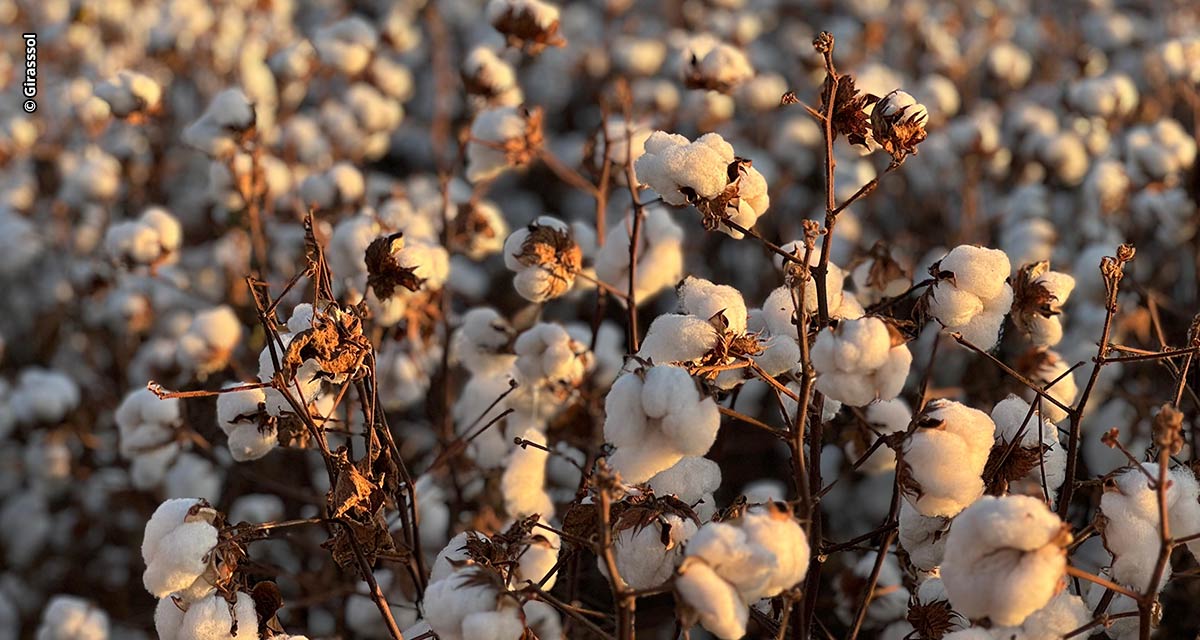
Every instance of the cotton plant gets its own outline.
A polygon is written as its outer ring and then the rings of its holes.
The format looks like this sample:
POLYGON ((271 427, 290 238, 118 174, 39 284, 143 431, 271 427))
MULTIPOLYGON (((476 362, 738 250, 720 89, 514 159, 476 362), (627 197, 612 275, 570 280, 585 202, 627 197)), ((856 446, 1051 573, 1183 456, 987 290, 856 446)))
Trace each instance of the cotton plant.
POLYGON ((991 349, 997 342, 1006 316, 1013 303, 1013 291, 1007 280, 1011 269, 1008 257, 1003 251, 960 244, 934 265, 931 272, 937 280, 930 288, 927 299, 929 314, 948 330, 961 334, 963 338, 982 349, 991 349))
POLYGON ((755 72, 746 54, 734 46, 720 41, 710 34, 701 34, 691 39, 680 53, 680 66, 683 82, 688 88, 711 90, 727 93, 754 77, 755 72))
POLYGON ((653 190, 670 206, 694 204, 701 210, 706 228, 717 229, 734 238, 743 238, 743 233, 723 222, 727 219, 744 228, 750 228, 766 211, 770 203, 765 178, 746 160, 736 157, 732 146, 718 134, 710 133, 692 141, 681 135, 656 130, 645 142, 645 153, 634 163, 638 181, 653 190))
POLYGON ((876 400, 893 400, 902 389, 912 362, 912 355, 899 332, 878 318, 865 317, 858 319, 847 319, 840 322, 835 329, 819 333, 812 347, 812 364, 818 373, 816 389, 829 397, 851 406, 865 406, 876 400))
POLYGON ((993 444, 996 425, 986 413, 951 400, 935 400, 927 405, 924 414, 917 419, 916 430, 908 434, 901 448, 901 486, 904 490, 904 497, 921 515, 929 517, 953 517, 976 501, 984 492, 983 475, 993 444), (943 460, 956 460, 954 465, 942 464, 943 460))
POLYGON ((674 465, 686 456, 703 456, 715 441, 720 422, 720 416, 715 401, 704 392, 693 377, 684 368, 668 365, 657 365, 624 374, 614 383, 605 400, 604 436, 616 448, 608 462, 627 483, 643 482, 674 465))
POLYGON ((1010 626, 1020 625, 1035 612, 1047 605, 1063 588, 1066 566, 1066 547, 1072 540, 1069 528, 1040 499, 1026 496, 985 497, 978 500, 955 518, 946 543, 946 556, 941 568, 942 579, 950 602, 956 611, 971 619, 987 618, 994 624, 1010 626))
POLYGON ((171 597, 165 597, 159 600, 155 610, 154 625, 160 640, 185 640, 192 638, 199 640, 252 640, 258 637, 258 620, 253 597, 248 593, 237 591, 228 600, 220 594, 213 594, 188 602, 171 597))
POLYGON ((810 550, 806 534, 788 511, 772 505, 752 507, 735 520, 705 524, 689 539, 683 563, 679 567, 675 583, 676 593, 690 610, 687 620, 697 621, 708 631, 723 640, 744 637, 749 616, 749 605, 761 598, 774 596, 800 583, 807 573, 810 550))
MULTIPOLYGON (((1115 475, 1105 489, 1100 502, 1105 547, 1112 553, 1111 575, 1118 582, 1129 585, 1140 593, 1149 589, 1160 549, 1160 517, 1158 507, 1158 490, 1151 482, 1157 484, 1161 471, 1156 463, 1141 463, 1139 468, 1129 468, 1115 475)), ((1166 477, 1168 484, 1163 492, 1166 499, 1169 531, 1173 537, 1183 538, 1200 532, 1200 487, 1193 472, 1184 466, 1167 470, 1166 477)), ((1168 562, 1159 587, 1169 578, 1172 569, 1168 562)), ((1187 545, 1193 556, 1200 548, 1194 540, 1187 545)))
POLYGON ((188 328, 179 338, 179 350, 177 360, 181 369, 193 372, 200 378, 225 368, 242 337, 242 326, 233 309, 225 304, 199 312, 194 315, 188 328))

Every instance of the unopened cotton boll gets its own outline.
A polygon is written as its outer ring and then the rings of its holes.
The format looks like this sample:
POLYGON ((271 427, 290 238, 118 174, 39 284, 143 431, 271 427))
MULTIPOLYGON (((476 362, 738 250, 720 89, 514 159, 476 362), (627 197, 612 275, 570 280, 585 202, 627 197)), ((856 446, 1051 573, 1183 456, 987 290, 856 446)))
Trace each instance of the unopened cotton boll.
POLYGON ((995 425, 986 413, 949 400, 935 400, 928 405, 924 416, 918 418, 918 428, 905 439, 902 449, 902 461, 907 468, 905 498, 923 515, 953 517, 981 496, 984 490, 982 475, 994 441, 995 425))
POLYGON ((179 594, 184 600, 193 601, 204 597, 214 589, 207 576, 211 567, 210 553, 217 543, 217 531, 212 523, 218 513, 202 501, 191 499, 170 499, 160 505, 146 524, 142 546, 142 556, 147 566, 143 578, 146 589, 154 596, 164 598, 172 594, 179 594))
MULTIPOLYGON (((1111 568, 1113 579, 1142 593, 1149 588, 1160 548, 1160 525, 1157 490, 1151 486, 1148 476, 1158 479, 1160 475, 1159 464, 1143 463, 1140 468, 1129 469, 1117 475, 1101 497, 1100 510, 1104 517, 1103 535, 1105 546, 1114 556, 1111 568)), ((1172 537, 1180 538, 1200 533, 1200 489, 1195 476, 1188 467, 1177 467, 1166 472, 1167 487, 1165 492, 1169 530, 1172 537)), ((1193 555, 1200 551, 1200 543, 1193 541, 1187 547, 1193 555)), ((1169 579, 1171 568, 1168 563, 1159 588, 1169 579)))
POLYGON ((957 516, 947 539, 945 560, 941 568, 942 579, 953 608, 970 619, 988 618, 995 624, 1011 626, 1022 624, 1031 614, 1045 606, 1062 589, 1066 567, 1066 547, 1071 541, 1070 529, 1040 499, 1024 496, 991 497, 984 496, 957 516))
POLYGON ((55 595, 42 613, 41 623, 36 632, 36 640, 108 640, 110 631, 109 617, 106 612, 84 599, 67 595, 55 595))
POLYGON ((604 426, 605 438, 617 448, 608 463, 629 483, 642 483, 659 472, 669 468, 686 456, 703 456, 715 440, 720 421, 720 415, 714 400, 704 395, 687 371, 679 367, 660 365, 623 375, 614 383, 605 401, 606 416, 604 426))
POLYGON ((930 288, 927 301, 930 314, 947 330, 959 332, 967 340, 981 349, 991 349, 999 339, 999 331, 1012 303, 1013 291, 1006 281, 1011 270, 1009 259, 1003 251, 966 245, 960 245, 948 253, 938 264, 938 280, 930 288))
POLYGON ((891 400, 902 390, 912 359, 911 353, 903 342, 894 346, 891 332, 885 323, 877 318, 869 317, 855 320, 842 320, 835 329, 820 332, 812 348, 812 363, 818 373, 817 390, 834 399, 853 406, 864 406, 878 399, 891 400))

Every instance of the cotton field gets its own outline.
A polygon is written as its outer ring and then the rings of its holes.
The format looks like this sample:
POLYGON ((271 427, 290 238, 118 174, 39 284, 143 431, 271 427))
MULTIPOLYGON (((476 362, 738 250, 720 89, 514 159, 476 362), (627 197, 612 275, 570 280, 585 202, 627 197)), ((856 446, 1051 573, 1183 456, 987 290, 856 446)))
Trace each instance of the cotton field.
POLYGON ((0 617, 0 640, 739 640, 1139 640, 1200 638, 1200 167, 1200 3, 1162 0, 148 0, 0 0, 0 617))

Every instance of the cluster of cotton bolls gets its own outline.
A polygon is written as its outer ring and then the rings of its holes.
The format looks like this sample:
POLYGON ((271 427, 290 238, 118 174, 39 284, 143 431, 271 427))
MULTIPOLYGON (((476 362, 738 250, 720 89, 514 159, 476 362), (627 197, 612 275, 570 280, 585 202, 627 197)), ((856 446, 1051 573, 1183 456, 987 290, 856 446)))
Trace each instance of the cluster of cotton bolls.
MULTIPOLYGON (((1197 142, 1200 8, 1188 3, 1088 2, 1071 12, 1029 12, 1025 2, 923 0, 820 2, 568 0, 243 0, 235 2, 0 3, 0 22, 38 37, 36 110, 0 109, 0 605, 0 638, 222 640, 422 637, 471 640, 600 636, 784 637, 797 631, 857 638, 1137 638, 1150 626, 1163 638, 1200 633, 1190 569, 1200 548, 1196 433, 1200 293, 1197 142)), ((0 83, 19 94, 25 61, 16 49, 0 53, 0 83)))

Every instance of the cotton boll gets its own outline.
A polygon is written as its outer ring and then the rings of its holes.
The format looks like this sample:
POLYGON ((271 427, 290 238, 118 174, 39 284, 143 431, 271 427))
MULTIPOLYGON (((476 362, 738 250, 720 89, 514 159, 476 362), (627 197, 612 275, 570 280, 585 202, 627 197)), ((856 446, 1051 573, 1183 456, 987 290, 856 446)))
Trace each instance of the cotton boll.
POLYGON ((188 496, 197 496, 215 502, 220 497, 222 477, 218 468, 208 460, 193 453, 183 453, 177 457, 165 475, 163 484, 165 496, 172 498, 178 498, 188 496))
POLYGON ((1047 604, 1062 588, 1066 565, 1065 547, 1071 539, 1068 527, 1037 498, 1022 496, 991 497, 985 496, 961 513, 954 521, 947 540, 945 560, 940 571, 947 594, 955 610, 972 619, 987 617, 995 624, 1012 626, 1021 624, 1033 613, 1047 604))
POLYGON ((515 365, 518 373, 518 381, 526 385, 542 384, 547 381, 574 385, 581 381, 590 364, 590 357, 586 347, 572 339, 567 331, 561 324, 540 323, 522 333, 513 345, 517 357, 515 365))
POLYGON ((723 579, 706 562, 693 560, 684 562, 675 581, 675 587, 680 597, 698 619, 699 623, 707 630, 723 640, 733 640, 744 637, 749 616, 749 608, 734 587, 723 579))
POLYGON ((211 524, 217 513, 202 502, 192 499, 171 499, 161 504, 146 525, 142 548, 142 556, 147 566, 143 578, 146 589, 153 595, 163 598, 173 593, 186 592, 198 598, 212 592, 212 585, 205 579, 210 567, 209 553, 217 543, 217 529, 211 524))
POLYGON ((366 67, 370 60, 377 43, 378 35, 373 25, 362 17, 353 16, 321 28, 316 32, 313 43, 323 63, 348 76, 356 75, 366 67))
POLYGON ((732 89, 752 78, 754 74, 754 70, 745 54, 733 46, 716 41, 711 35, 703 34, 692 39, 688 47, 681 52, 681 61, 682 79, 689 88, 700 88, 728 93, 732 89))
MULTIPOLYGON (((1129 469, 1116 476, 1111 487, 1107 487, 1101 498, 1100 509, 1106 521, 1102 530, 1106 548, 1112 552, 1114 558, 1111 569, 1114 579, 1139 591, 1145 591, 1149 586, 1155 567, 1159 550, 1160 527, 1157 491, 1151 487, 1147 474, 1157 479, 1160 473, 1159 465, 1151 463, 1142 463, 1142 469, 1129 469)), ((1194 474, 1184 466, 1169 470, 1166 476, 1169 484, 1165 492, 1170 533, 1174 537, 1185 537, 1200 532, 1200 488, 1194 474)), ((1171 569, 1168 565, 1159 588, 1168 580, 1171 569)), ((1200 550, 1193 541, 1188 548, 1193 554, 1200 550)))
POLYGON ((990 300, 1000 295, 1011 268, 1008 256, 1001 251, 968 245, 960 245, 948 253, 940 262, 940 270, 953 273, 953 286, 973 294, 981 300, 990 300))
POLYGON ((680 362, 688 362, 699 359, 716 346, 719 339, 718 333, 711 323, 694 315, 664 314, 657 317, 651 324, 637 354, 641 358, 659 364, 666 364, 680 362))
MULTIPOLYGON (((634 293, 639 306, 651 300, 659 292, 678 283, 683 274, 683 231, 663 207, 649 207, 645 211, 637 253, 638 259, 634 288, 634 293)), ((629 288, 629 264, 632 221, 627 218, 609 231, 604 244, 598 251, 595 266, 597 278, 620 291, 627 293, 629 288)))
POLYGON ((515 106, 520 104, 524 98, 513 68, 490 48, 480 46, 473 49, 463 62, 463 73, 467 90, 471 93, 480 96, 490 105, 501 106, 515 106))
POLYGON ((721 485, 721 471, 717 462, 701 457, 685 457, 671 467, 656 474, 647 481, 656 496, 672 495, 694 508, 702 521, 708 520, 715 511, 715 503, 713 495, 721 485))
POLYGON ((183 141, 190 146, 194 147, 215 158, 229 158, 238 148, 237 136, 254 126, 256 118, 254 105, 241 89, 226 89, 215 96, 202 116, 183 130, 183 141))
POLYGON ((1031 415, 1030 404, 1013 394, 993 407, 991 416, 996 426, 996 446, 1005 448, 1014 443, 1030 452, 1045 451, 1040 454, 1041 461, 1022 479, 1018 479, 1009 488, 1009 492, 1042 497, 1043 480, 1052 500, 1065 478, 1066 450, 1059 442, 1057 427, 1045 421, 1035 410, 1031 415))
POLYGON ((513 286, 521 296, 532 302, 542 302, 564 295, 574 286, 576 276, 582 268, 583 252, 571 227, 560 220, 549 216, 541 216, 526 227, 515 230, 505 241, 503 251, 505 266, 514 273, 513 286))
POLYGON ((510 580, 514 586, 520 586, 527 582, 540 585, 544 590, 552 589, 559 575, 557 571, 551 574, 555 569, 558 562, 561 543, 559 536, 554 532, 544 529, 539 529, 531 538, 528 545, 520 555, 517 565, 514 569, 510 580))
POLYGON ((218 593, 193 602, 184 614, 179 628, 178 640, 253 640, 258 637, 258 620, 253 599, 249 594, 242 592, 235 592, 232 606, 218 593), (230 633, 235 625, 237 633, 230 633))
POLYGON ((474 374, 489 371, 505 369, 514 362, 514 357, 505 352, 514 334, 513 330, 506 319, 493 309, 485 307, 480 307, 468 311, 462 318, 462 323, 454 334, 452 352, 460 363, 474 374))
MULTIPOLYGON (((1074 373, 1068 373, 1071 368, 1069 363, 1054 351, 1041 347, 1037 347, 1023 357, 1025 365, 1022 372, 1032 381, 1046 389, 1046 394, 1069 407, 1074 403, 1078 391, 1074 373)), ((1038 408, 1049 421, 1058 423, 1067 418, 1067 412, 1057 405, 1045 399, 1040 399, 1038 408)), ((1022 394, 1032 403, 1037 396, 1031 391, 1022 394)))
POLYGON ((812 363, 818 373, 817 390, 838 401, 855 406, 864 406, 877 399, 891 400, 900 391, 911 363, 911 355, 904 343, 892 347, 892 335, 884 321, 869 317, 853 320, 842 320, 836 328, 819 333, 812 349, 812 363))
MULTIPOLYGON (((524 147, 528 144, 525 139, 528 132, 530 115, 523 107, 509 106, 502 106, 483 111, 478 114, 471 126, 470 141, 467 146, 467 179, 472 183, 484 182, 495 177, 515 164, 521 164, 511 161, 518 159, 506 150, 510 146, 524 147)), ((527 154, 533 150, 523 150, 527 154)))
POLYGON ((1032 61, 1028 53, 1019 46, 1010 42, 1002 42, 990 48, 987 58, 987 67, 992 76, 1004 84, 1008 89, 1015 89, 1022 86, 1028 81, 1032 68, 1032 61))
POLYGON ((680 283, 677 291, 680 309, 686 313, 706 320, 718 314, 722 314, 728 323, 728 330, 735 334, 742 334, 746 332, 747 311, 745 303, 740 293, 735 288, 725 285, 718 285, 703 279, 689 276, 680 283))
POLYGON ((928 404, 925 416, 918 420, 918 429, 909 435, 902 448, 902 459, 908 470, 906 478, 912 483, 905 487, 905 498, 923 515, 952 517, 972 503, 983 493, 982 474, 992 447, 995 425, 985 413, 948 400, 938 400, 928 404), (949 460, 955 460, 955 465, 945 464, 949 460))
POLYGON ((179 339, 180 350, 177 358, 181 368, 194 371, 201 376, 224 368, 242 335, 242 326, 232 308, 228 306, 222 305, 198 313, 194 316, 188 329, 179 339))
MULTIPOLYGON (((867 609, 864 624, 864 628, 877 628, 892 622, 903 619, 908 608, 910 593, 903 585, 903 575, 895 555, 889 554, 884 557, 881 569, 877 576, 876 590, 867 609)), ((850 584, 856 586, 866 582, 873 573, 878 555, 877 552, 867 552, 848 569, 851 579, 838 582, 840 596, 837 611, 839 617, 846 623, 852 623, 861 594, 856 590, 848 592, 843 589, 850 584)))
MULTIPOLYGON (((752 507, 738 519, 726 522, 706 524, 689 540, 687 552, 688 559, 701 559, 723 580, 732 585, 744 603, 749 603, 765 597, 771 597, 799 583, 807 572, 809 556, 808 542, 803 530, 790 514, 772 505, 752 507)), ((680 572, 686 575, 689 562, 685 560, 680 572)))
POLYGON ((50 601, 43 613, 41 623, 36 632, 36 640, 106 640, 109 636, 109 619, 105 612, 84 599, 66 595, 55 595, 50 601))
MULTIPOLYGON (((539 639, 552 640, 562 640, 563 634, 561 618, 557 609, 550 605, 537 600, 529 600, 523 606, 525 622, 529 629, 533 631, 539 639)), ((405 635, 405 637, 417 637, 405 635)))
MULTIPOLYGON (((510 517, 518 518, 536 514, 548 519, 554 515, 554 505, 546 491, 545 480, 546 463, 549 456, 548 452, 534 446, 517 446, 512 452, 502 477, 501 486, 504 495, 505 509, 510 517)), ((528 429, 520 436, 525 440, 544 447, 546 443, 545 435, 535 429, 528 429)))
MULTIPOLYGON (((455 571, 445 578, 433 581, 426 590, 424 606, 425 620, 438 637, 447 640, 467 640, 467 621, 472 615, 494 613, 500 603, 500 594, 496 585, 486 580, 480 580, 485 569, 474 567, 465 567, 455 571)), ((488 624, 495 624, 500 621, 489 618, 478 618, 471 625, 474 638, 493 638, 501 640, 502 636, 498 634, 485 634, 488 624)), ((516 640, 520 635, 519 629, 510 640, 516 640)), ((508 627, 496 627, 496 631, 508 627)))
POLYGON ((946 534, 950 527, 950 519, 943 517, 933 517, 922 515, 909 501, 904 501, 901 505, 898 521, 898 533, 899 545, 906 551, 913 566, 923 571, 929 571, 941 565, 945 554, 946 534))
MULTIPOLYGON (((895 398, 871 403, 866 410, 866 420, 873 428, 874 433, 880 438, 906 430, 912 418, 912 410, 903 399, 895 398)), ((860 465, 859 470, 862 474, 873 475, 893 470, 895 464, 895 454, 886 446, 880 446, 860 465)), ((848 447, 847 456, 853 459, 859 458, 866 450, 852 450, 848 447)))
MULTIPOLYGON (((374 600, 370 595, 369 585, 364 580, 358 583, 358 591, 347 598, 345 610, 346 626, 358 637, 374 640, 387 640, 392 637, 374 600)), ((418 609, 398 587, 396 577, 392 571, 384 569, 375 571, 376 583, 387 598, 392 616, 398 626, 402 628, 411 624, 417 619, 418 609)))
POLYGON ((17 422, 24 424, 52 423, 61 421, 80 404, 80 392, 76 383, 69 377, 57 371, 38 367, 28 367, 22 370, 8 400, 17 422))
POLYGON ((708 451, 715 439, 721 418, 712 398, 704 396, 686 370, 671 366, 655 366, 648 369, 624 375, 615 382, 606 399, 605 438, 618 447, 608 462, 630 483, 639 483, 672 466, 686 456, 701 456, 708 451))
MULTIPOLYGON (((696 523, 673 514, 664 514, 647 526, 626 528, 617 532, 614 537, 614 559, 622 579, 633 589, 649 589, 657 587, 668 581, 683 558, 684 544, 697 530, 696 523)), ((607 568, 602 558, 597 558, 597 565, 602 573, 607 575, 607 568)))

